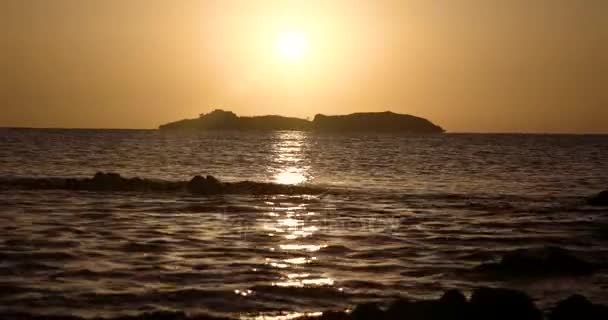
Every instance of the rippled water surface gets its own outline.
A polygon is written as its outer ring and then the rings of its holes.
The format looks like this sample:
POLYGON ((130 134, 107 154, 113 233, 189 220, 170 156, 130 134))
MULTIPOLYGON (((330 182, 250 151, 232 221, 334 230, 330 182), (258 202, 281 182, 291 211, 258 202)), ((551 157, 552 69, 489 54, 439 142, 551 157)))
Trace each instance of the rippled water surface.
POLYGON ((198 174, 211 174, 225 181, 247 180, 320 186, 332 191, 322 195, 240 195, 198 196, 184 193, 96 192, 0 188, 0 309, 86 316, 110 316, 158 310, 181 310, 235 316, 344 309, 363 301, 387 301, 397 296, 434 297, 451 288, 470 289, 480 285, 503 286, 526 290, 543 305, 576 292, 587 295, 594 301, 608 303, 608 273, 600 272, 588 277, 516 281, 505 279, 491 282, 480 279, 470 270, 481 263, 495 260, 503 253, 516 249, 552 245, 563 247, 588 260, 606 262, 608 251, 608 211, 584 205, 585 198, 608 188, 608 136, 527 135, 468 135, 402 136, 379 134, 318 134, 299 132, 210 132, 195 134, 143 131, 95 130, 30 130, 0 129, 0 176, 4 178, 25 177, 89 177, 97 171, 113 171, 125 176, 182 181, 198 174))

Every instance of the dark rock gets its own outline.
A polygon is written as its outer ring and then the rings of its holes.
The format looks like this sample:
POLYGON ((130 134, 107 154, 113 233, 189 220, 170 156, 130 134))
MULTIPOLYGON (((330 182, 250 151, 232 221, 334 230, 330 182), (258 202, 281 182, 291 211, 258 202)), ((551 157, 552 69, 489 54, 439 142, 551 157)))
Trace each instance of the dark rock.
POLYGON ((310 187, 246 181, 228 183, 224 183, 212 176, 196 176, 188 181, 171 181, 121 177, 119 174, 98 172, 91 178, 30 178, 0 179, 0 188, 20 188, 30 190, 44 190, 48 189, 65 190, 108 191, 164 192, 190 192, 203 195, 211 194, 319 194, 328 190, 310 187))
POLYGON ((64 187, 67 189, 77 189, 78 185, 78 181, 77 179, 69 178, 64 181, 64 187))
POLYGON ((146 181, 140 178, 135 177, 127 180, 127 184, 129 188, 130 189, 134 190, 138 190, 142 189, 143 190, 148 189, 148 184, 146 184, 146 181))
POLYGON ((472 315, 474 319, 512 320, 514 319, 523 320, 542 320, 543 316, 541 311, 537 309, 530 297, 523 293, 518 291, 507 289, 481 288, 474 291, 470 301, 472 315))
POLYGON ((585 261, 574 256, 567 250, 557 247, 545 247, 533 249, 521 249, 505 254, 499 263, 492 263, 482 264, 473 270, 492 277, 503 277, 507 276, 520 277, 539 277, 562 276, 577 276, 588 275, 594 272, 599 267, 592 263, 585 261))
POLYGON ((608 206, 608 190, 601 192, 588 200, 588 204, 592 206, 608 206))
POLYGON ((120 176, 119 174, 115 173, 109 173, 97 172, 91 180, 90 180, 92 188, 100 190, 113 190, 122 189, 125 183, 125 179, 120 176))
POLYGON ((188 183, 188 190, 194 193, 203 194, 217 194, 223 192, 223 184, 219 180, 212 176, 208 176, 205 178, 197 175, 191 179, 188 183))
POLYGON ((351 318, 355 320, 361 320, 376 319, 380 320, 385 318, 385 312, 379 308, 379 306, 375 303, 366 303, 364 304, 357 305, 354 309, 351 314, 351 318))
POLYGON ((415 301, 401 300, 396 301, 391 305, 387 311, 387 319, 392 320, 404 319, 413 320, 427 320, 460 319, 468 319, 471 315, 470 308, 465 296, 459 290, 449 290, 438 300, 415 301))
POLYGON ((402 319, 415 320, 432 320, 439 319, 437 305, 436 301, 417 301, 399 300, 391 304, 387 312, 387 319, 394 320, 402 319))
POLYGON ((550 312, 549 320, 598 320, 602 319, 603 320, 608 319, 608 307, 593 304, 583 296, 579 295, 574 295, 562 301, 550 312))
POLYGON ((442 296, 439 301, 443 304, 446 305, 463 305, 467 303, 467 299, 463 293, 458 290, 454 289, 445 292, 442 296))
POLYGON ((222 184, 221 183, 218 179, 210 175, 207 175, 206 178, 207 182, 211 184, 218 185, 222 184))

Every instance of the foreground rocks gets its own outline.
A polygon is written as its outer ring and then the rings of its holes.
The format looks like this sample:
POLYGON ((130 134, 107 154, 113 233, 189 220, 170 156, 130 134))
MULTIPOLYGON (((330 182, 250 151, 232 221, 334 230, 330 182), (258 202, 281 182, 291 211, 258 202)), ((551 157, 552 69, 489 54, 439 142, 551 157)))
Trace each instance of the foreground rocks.
POLYGON ((588 200, 588 204, 592 206, 608 206, 608 190, 601 192, 588 200))
POLYGON ((543 248, 525 249, 520 249, 505 254, 499 262, 495 263, 487 263, 476 267, 473 271, 483 276, 499 278, 503 279, 511 277, 524 278, 542 278, 556 276, 583 276, 591 274, 601 267, 593 263, 588 262, 577 257, 567 250, 559 247, 541 247, 543 248))
POLYGON ((588 319, 591 320, 608 319, 608 306, 598 305, 592 303, 584 297, 580 295, 574 295, 562 301, 553 309, 548 318, 550 320, 588 319))
POLYGON ((395 320, 399 319, 416 320, 468 319, 519 320, 543 320, 543 314, 534 304, 528 296, 521 292, 505 289, 482 288, 475 291, 469 300, 460 292, 456 290, 447 291, 439 300, 416 301, 400 300, 394 302, 386 309, 382 309, 376 305, 366 304, 357 306, 350 315, 344 318, 356 320, 377 319, 395 320))
POLYGON ((126 178, 116 173, 108 173, 98 172, 91 178, 21 178, 0 180, 0 188, 18 188, 30 190, 42 190, 46 189, 121 192, 128 191, 147 192, 187 192, 204 195, 223 194, 319 194, 325 190, 304 186, 245 181, 237 182, 223 182, 212 176, 196 176, 188 181, 171 181, 134 178, 126 178))
POLYGON ((357 305, 350 314, 339 312, 325 312, 318 320, 453 320, 458 319, 469 320, 540 320, 544 319, 553 320, 593 320, 608 319, 608 307, 593 304, 583 297, 576 295, 561 302, 553 309, 545 313, 537 308, 531 298, 522 292, 508 289, 481 288, 474 291, 469 301, 461 292, 454 290, 447 291, 440 299, 419 301, 397 300, 385 308, 373 303, 357 305))
MULTIPOLYGON (((366 303, 355 306, 351 313, 340 311, 327 311, 318 316, 306 316, 296 319, 307 320, 475 320, 608 320, 608 307, 594 304, 581 295, 574 295, 558 303, 556 307, 544 312, 537 308, 531 298, 522 292, 508 289, 492 288, 479 288, 473 292, 470 299, 457 290, 448 290, 441 298, 434 300, 411 301, 403 299, 395 301, 385 308, 375 303, 366 303)), ((155 312, 129 316, 118 317, 107 319, 120 320, 231 320, 204 314, 190 315, 181 312, 155 312)), ((52 320, 84 320, 75 316, 45 316, 22 313, 0 313, 0 319, 39 320, 45 319, 52 320)), ((100 320, 103 318, 90 318, 100 320)))

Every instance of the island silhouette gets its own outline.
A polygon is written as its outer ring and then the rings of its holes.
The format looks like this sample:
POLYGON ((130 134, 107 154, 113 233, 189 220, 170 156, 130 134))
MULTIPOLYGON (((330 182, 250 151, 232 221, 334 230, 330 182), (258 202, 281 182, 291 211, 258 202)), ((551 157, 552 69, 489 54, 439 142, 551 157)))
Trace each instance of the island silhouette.
POLYGON ((237 116, 234 112, 217 109, 209 113, 201 115, 195 119, 186 119, 161 125, 158 129, 165 130, 174 130, 178 129, 193 130, 286 130, 309 131, 335 131, 392 132, 424 134, 443 133, 444 129, 426 119, 406 114, 399 114, 388 111, 382 112, 374 112, 356 113, 345 115, 329 115, 317 114, 312 121, 293 117, 287 117, 276 115, 253 116, 249 117, 237 116))

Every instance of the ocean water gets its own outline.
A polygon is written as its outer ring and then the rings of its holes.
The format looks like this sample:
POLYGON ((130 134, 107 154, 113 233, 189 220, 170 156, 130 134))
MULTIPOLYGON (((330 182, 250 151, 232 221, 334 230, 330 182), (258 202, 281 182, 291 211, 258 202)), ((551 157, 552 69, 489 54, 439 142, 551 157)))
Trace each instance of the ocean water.
POLYGON ((447 289, 458 288, 466 293, 479 286, 496 286, 526 290, 543 308, 574 293, 584 294, 596 303, 608 303, 608 271, 602 270, 590 276, 531 279, 485 279, 471 270, 477 265, 498 260, 502 254, 518 249, 554 246, 564 247, 585 260, 608 263, 608 209, 585 206, 586 198, 608 188, 608 136, 451 134, 424 136, 377 134, 319 134, 303 132, 211 132, 189 133, 125 130, 66 130, 0 129, 0 178, 7 180, 22 177, 91 177, 96 171, 115 172, 124 176, 168 180, 186 180, 195 175, 210 174, 224 181, 255 181, 317 186, 329 191, 319 195, 223 195, 205 196, 182 193, 127 192, 94 192, 59 190, 26 190, 0 185, 0 310, 45 314, 70 314, 85 317, 110 317, 162 310, 171 310, 236 317, 281 316, 332 309, 341 310, 360 302, 389 301, 397 297, 435 298, 447 289))

